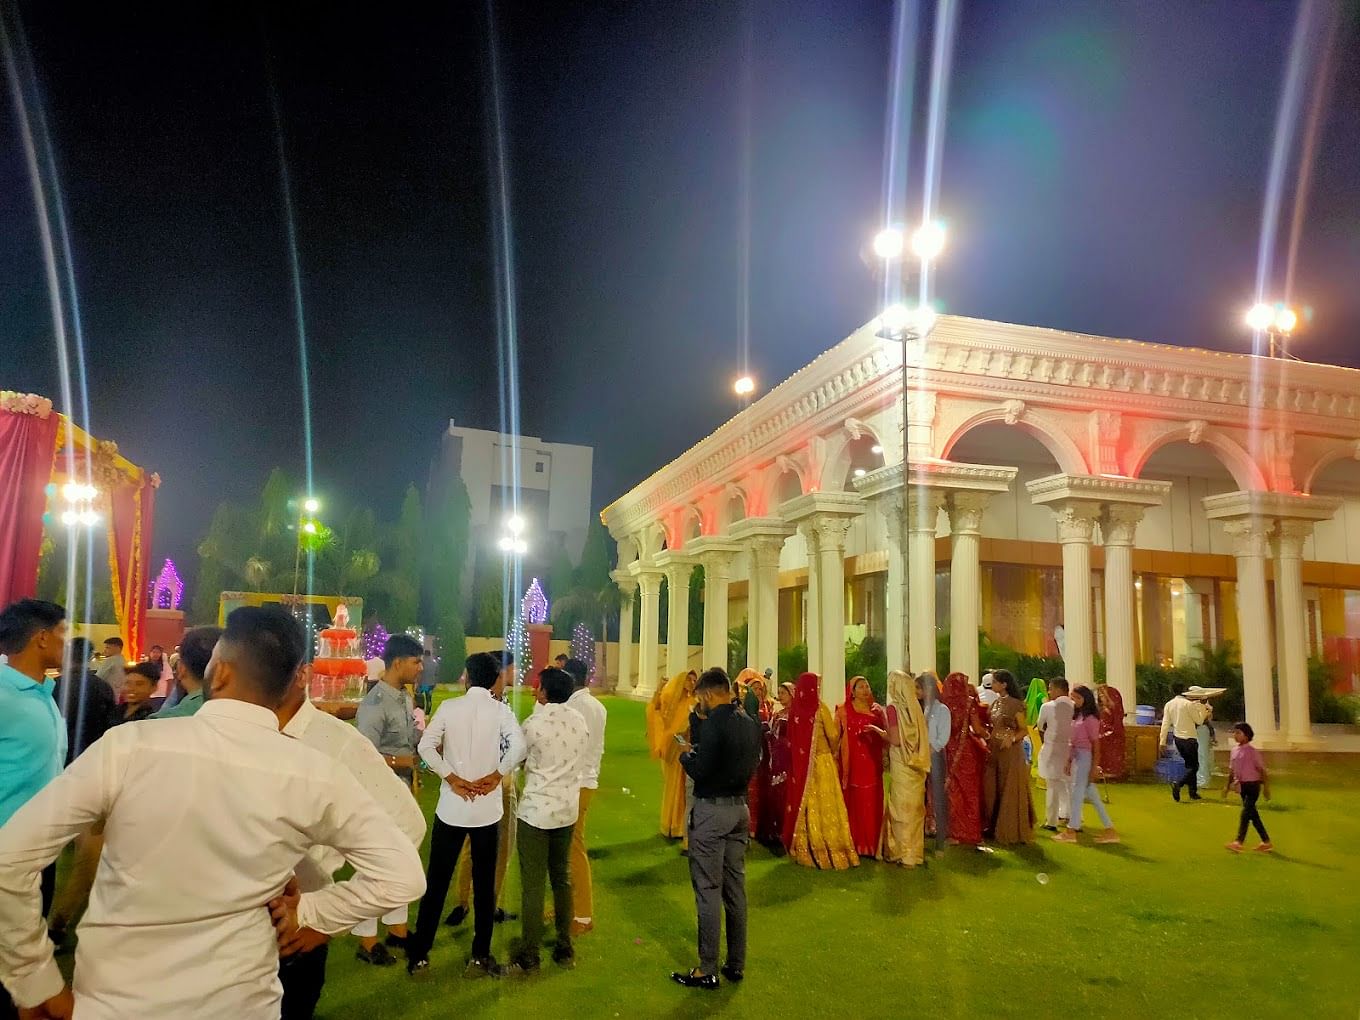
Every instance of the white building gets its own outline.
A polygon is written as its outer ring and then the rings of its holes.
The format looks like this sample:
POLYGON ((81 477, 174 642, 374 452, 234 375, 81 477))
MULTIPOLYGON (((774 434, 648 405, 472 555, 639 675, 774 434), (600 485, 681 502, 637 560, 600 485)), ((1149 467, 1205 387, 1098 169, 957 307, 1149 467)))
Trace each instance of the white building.
POLYGON ((1240 648, 1248 719, 1267 741, 1304 744, 1311 738, 1306 663, 1311 654, 1335 661, 1353 686, 1360 658, 1360 370, 1111 339, 944 315, 924 340, 890 344, 864 326, 606 508, 603 519, 618 543, 625 642, 639 592, 640 647, 621 647, 620 687, 646 694, 664 669, 656 632, 660 585, 671 585, 668 660, 681 661, 692 563, 706 567, 704 663, 722 663, 729 623, 748 618, 750 666, 773 666, 780 647, 804 642, 828 703, 842 701, 846 636, 882 632, 891 667, 934 668, 937 629, 969 638, 950 644, 950 667, 977 678, 977 630, 1025 652, 1053 655, 1055 628, 1063 624, 1068 679, 1089 682, 1097 652, 1132 713, 1135 662, 1174 662, 1228 639, 1240 648), (908 378, 910 478, 903 486, 903 360, 908 378))
POLYGON ((585 446, 545 442, 537 437, 517 436, 457 426, 451 418, 432 469, 431 491, 440 491, 445 480, 455 475, 462 477, 470 498, 471 554, 465 577, 471 581, 477 558, 494 549, 514 506, 513 491, 518 487, 518 514, 524 519, 531 566, 550 563, 557 549, 564 548, 574 563, 579 562, 590 521, 593 460, 593 449, 585 446))

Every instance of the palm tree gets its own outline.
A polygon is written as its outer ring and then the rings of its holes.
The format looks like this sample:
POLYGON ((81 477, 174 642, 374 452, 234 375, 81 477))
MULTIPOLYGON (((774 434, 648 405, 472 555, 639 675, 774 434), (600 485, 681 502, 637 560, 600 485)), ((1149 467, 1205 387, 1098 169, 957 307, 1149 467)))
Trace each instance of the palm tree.
POLYGON ((564 595, 556 599, 552 606, 552 619, 555 626, 561 623, 567 627, 578 621, 590 624, 598 619, 602 652, 596 676, 608 678, 608 622, 618 610, 621 602, 621 594, 614 583, 610 582, 598 590, 579 584, 564 595))

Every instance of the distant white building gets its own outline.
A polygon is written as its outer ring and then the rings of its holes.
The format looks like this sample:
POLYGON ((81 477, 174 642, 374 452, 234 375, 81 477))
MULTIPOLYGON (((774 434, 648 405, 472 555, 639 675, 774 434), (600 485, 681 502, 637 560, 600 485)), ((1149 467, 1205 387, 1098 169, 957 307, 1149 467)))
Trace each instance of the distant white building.
POLYGON ((559 548, 564 548, 574 564, 580 560, 591 516, 593 448, 585 446, 545 442, 537 437, 517 436, 458 426, 451 418, 431 473, 431 491, 438 493, 452 476, 461 476, 469 494, 471 533, 469 567, 464 576, 469 583, 479 559, 488 554, 499 555, 498 542, 514 509, 513 491, 518 484, 518 512, 524 522, 529 551, 525 561, 526 570, 545 571, 559 548))

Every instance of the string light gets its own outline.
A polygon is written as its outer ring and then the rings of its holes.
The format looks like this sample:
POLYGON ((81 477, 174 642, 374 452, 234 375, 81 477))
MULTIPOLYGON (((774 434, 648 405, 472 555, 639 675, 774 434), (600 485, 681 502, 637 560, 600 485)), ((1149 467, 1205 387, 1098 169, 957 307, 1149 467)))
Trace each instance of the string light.
POLYGON ((151 584, 150 599, 151 609, 174 610, 181 608, 185 585, 173 561, 167 558, 157 576, 151 584))
POLYGON ((595 640, 587 624, 583 621, 578 621, 573 628, 570 646, 570 657, 584 662, 588 668, 588 676, 594 677, 595 640))
POLYGON ((543 591, 538 578, 534 577, 520 602, 521 618, 526 624, 546 624, 549 616, 549 603, 543 591))

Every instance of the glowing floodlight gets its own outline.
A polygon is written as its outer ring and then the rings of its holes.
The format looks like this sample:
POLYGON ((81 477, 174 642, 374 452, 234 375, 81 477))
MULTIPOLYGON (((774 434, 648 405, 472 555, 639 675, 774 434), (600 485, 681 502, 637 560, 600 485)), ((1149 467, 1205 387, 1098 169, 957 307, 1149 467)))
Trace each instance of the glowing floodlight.
POLYGON ((750 375, 744 375, 735 380, 733 387, 735 393, 740 396, 748 396, 753 393, 756 387, 755 381, 750 375))
POLYGON ((305 511, 310 514, 314 514, 318 512, 320 508, 320 501, 314 497, 308 497, 304 502, 303 506, 305 511))
POLYGON ((875 444, 871 448, 871 452, 875 455, 882 455, 885 449, 880 445, 875 444))
POLYGON ((506 526, 513 536, 522 534, 525 529, 525 522, 522 517, 515 515, 508 519, 506 526))
POLYGON ((944 225, 937 221, 924 224, 913 232, 911 239, 911 247, 913 254, 924 261, 932 260, 940 255, 944 248, 946 235, 944 225))
POLYGON ((881 259, 888 260, 899 258, 903 253, 905 242, 902 231, 896 228, 889 227, 879 231, 875 236, 872 243, 874 253, 881 259))
POLYGON ((906 306, 900 303, 895 303, 885 308, 880 316, 880 324, 882 329, 896 336, 906 329, 911 320, 911 312, 906 306))
POLYGON ((1274 324, 1276 329, 1284 333, 1290 333, 1297 326, 1298 320, 1298 315, 1292 308, 1286 307, 1282 307, 1275 312, 1274 319, 1274 324))
POLYGON ((306 534, 315 535, 318 530, 316 522, 308 520, 303 524, 302 529, 306 534))

